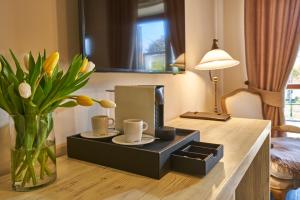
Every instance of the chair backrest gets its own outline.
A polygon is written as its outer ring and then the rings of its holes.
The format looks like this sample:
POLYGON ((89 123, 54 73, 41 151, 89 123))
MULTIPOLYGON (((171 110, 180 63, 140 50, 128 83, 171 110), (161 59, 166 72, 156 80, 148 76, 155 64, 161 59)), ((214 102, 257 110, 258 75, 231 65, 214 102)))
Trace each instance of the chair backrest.
POLYGON ((232 117, 248 118, 259 119, 264 119, 263 110, 263 104, 261 96, 259 93, 252 91, 248 89, 238 89, 222 97, 221 101, 222 111, 226 113, 231 114, 232 117))

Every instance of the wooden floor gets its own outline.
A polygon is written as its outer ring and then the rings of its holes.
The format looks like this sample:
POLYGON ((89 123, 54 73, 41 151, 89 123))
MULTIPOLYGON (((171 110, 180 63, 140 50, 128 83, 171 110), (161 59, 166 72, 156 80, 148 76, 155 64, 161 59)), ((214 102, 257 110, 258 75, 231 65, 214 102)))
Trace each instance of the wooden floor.
POLYGON ((289 191, 286 197, 286 200, 300 200, 300 188, 296 190, 293 190, 289 191))

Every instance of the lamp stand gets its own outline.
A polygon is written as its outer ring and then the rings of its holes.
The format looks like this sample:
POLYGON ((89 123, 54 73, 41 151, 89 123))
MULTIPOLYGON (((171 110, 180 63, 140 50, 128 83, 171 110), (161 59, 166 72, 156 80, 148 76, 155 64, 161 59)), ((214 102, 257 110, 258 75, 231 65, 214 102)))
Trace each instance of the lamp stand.
POLYGON ((217 88, 218 80, 219 80, 218 76, 212 76, 212 73, 210 69, 209 73, 211 82, 212 81, 214 85, 214 112, 216 113, 220 113, 218 112, 217 97, 217 88))
POLYGON ((209 72, 210 78, 214 85, 214 112, 187 112, 179 116, 183 118, 196 119, 213 120, 222 121, 226 121, 231 118, 230 114, 222 113, 218 112, 217 95, 218 89, 217 87, 219 79, 218 74, 212 75, 211 69, 209 72))
POLYGON ((218 112, 217 95, 218 90, 217 89, 219 78, 217 75, 212 75, 212 73, 213 72, 209 71, 210 78, 214 85, 214 112, 187 112, 179 116, 183 118, 196 119, 213 120, 222 121, 226 121, 231 118, 230 114, 222 113, 218 112))
POLYGON ((230 118, 230 114, 219 112, 218 105, 218 98, 217 100, 218 94, 218 84, 219 78, 218 73, 215 72, 218 69, 222 69, 231 67, 235 66, 239 64, 239 61, 235 60, 225 51, 219 48, 217 42, 219 41, 216 39, 213 40, 212 50, 206 53, 199 63, 195 68, 201 70, 209 70, 210 79, 214 85, 214 112, 187 112, 179 116, 185 118, 200 119, 215 120, 224 121, 228 120, 230 118), (213 70, 215 73, 213 75, 211 70, 213 70))

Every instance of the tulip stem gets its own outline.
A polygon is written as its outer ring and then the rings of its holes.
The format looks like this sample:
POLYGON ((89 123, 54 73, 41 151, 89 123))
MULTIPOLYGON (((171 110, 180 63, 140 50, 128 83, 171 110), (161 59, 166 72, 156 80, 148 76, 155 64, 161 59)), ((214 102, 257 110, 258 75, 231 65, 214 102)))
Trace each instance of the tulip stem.
POLYGON ((68 96, 67 98, 75 100, 77 96, 78 97, 79 96, 74 95, 72 96, 68 96))
POLYGON ((52 104, 58 101, 65 99, 67 97, 63 96, 65 97, 59 97, 61 98, 54 99, 41 108, 40 109, 40 114, 42 114, 45 110, 46 109, 52 104))
POLYGON ((92 98, 93 101, 97 103, 99 103, 101 102, 97 100, 92 98))
POLYGON ((30 99, 33 100, 36 90, 39 85, 40 81, 41 81, 45 74, 44 70, 42 73, 35 83, 34 86, 31 97, 30 99))

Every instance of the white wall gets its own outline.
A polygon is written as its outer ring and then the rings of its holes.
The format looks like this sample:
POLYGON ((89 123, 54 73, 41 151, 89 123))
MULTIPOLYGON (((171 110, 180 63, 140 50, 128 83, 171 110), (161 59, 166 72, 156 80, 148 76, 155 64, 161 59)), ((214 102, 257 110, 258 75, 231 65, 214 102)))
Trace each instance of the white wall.
MULTIPOLYGON (((95 73, 92 77, 88 85, 78 93, 90 95, 97 98, 107 98, 107 93, 103 92, 107 89, 113 89, 115 85, 130 84, 160 84, 165 85, 165 120, 167 121, 187 111, 199 110, 208 111, 212 109, 212 103, 211 84, 208 77, 207 72, 203 72, 193 71, 191 68, 197 64, 201 58, 202 55, 210 48, 212 39, 214 36, 214 2, 207 0, 186 0, 186 48, 187 64, 190 69, 185 74, 179 75, 160 74, 162 75, 141 74, 103 73, 95 73)), ((79 107, 74 110, 65 111, 67 117, 72 114, 76 117, 71 126, 72 122, 70 119, 67 131, 65 126, 61 126, 56 122, 57 133, 60 142, 64 140, 62 135, 67 135, 90 129, 90 117, 105 111, 96 105, 89 109, 80 107, 79 107)))
POLYGON ((244 0, 223 0, 223 18, 224 34, 223 32, 224 38, 224 49, 229 52, 232 57, 240 61, 240 65, 230 68, 224 70, 223 73, 223 90, 224 94, 232 91, 238 88, 245 87, 244 83, 247 79, 246 66, 245 54, 244 31, 244 0))
MULTIPOLYGON (((7 56, 9 48, 13 49, 20 58, 26 52, 30 50, 34 53, 41 51, 45 48, 50 52, 55 50, 59 50, 62 64, 68 63, 73 55, 79 52, 79 37, 77 1, 59 0, 2 0, 0 4, 1 11, 0 16, 1 31, 0 32, 0 52, 7 56)), ((92 77, 90 83, 78 93, 86 94, 98 98, 106 98, 105 89, 111 89, 118 84, 161 84, 165 85, 165 97, 166 101, 165 110, 165 120, 169 120, 176 117, 182 113, 188 111, 200 110, 205 111, 212 110, 212 89, 207 72, 196 72, 190 68, 185 74, 177 75, 124 74, 120 73, 95 73, 92 77)), ((197 64, 206 51, 210 49, 215 30, 214 7, 214 1, 210 0, 186 0, 186 51, 188 69, 197 64)), ((66 135, 71 135, 89 128, 90 124, 89 119, 92 115, 105 112, 98 107, 87 108, 78 108, 67 110, 63 110, 56 115, 55 132, 56 130, 57 143, 64 143, 66 135)), ((4 152, 1 149, 8 146, 8 140, 2 139, 2 137, 7 137, 7 131, 2 127, 0 130, 0 143, 7 143, 0 145, 0 152, 4 152)), ((7 120, 0 112, 0 119, 2 126, 7 120)))

